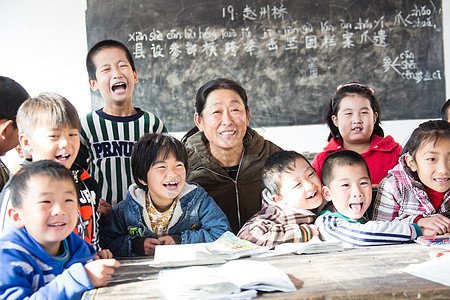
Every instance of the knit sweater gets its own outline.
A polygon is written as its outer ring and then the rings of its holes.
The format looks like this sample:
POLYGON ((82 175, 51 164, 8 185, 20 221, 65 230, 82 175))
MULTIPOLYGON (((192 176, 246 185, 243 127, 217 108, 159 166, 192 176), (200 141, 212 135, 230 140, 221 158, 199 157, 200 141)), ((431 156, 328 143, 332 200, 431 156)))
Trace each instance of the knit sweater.
POLYGON ((187 181, 199 183, 215 201, 226 215, 230 223, 233 233, 237 234, 239 230, 246 221, 261 209, 261 193, 263 189, 261 177, 265 161, 271 154, 281 150, 281 148, 271 142, 266 140, 255 131, 249 127, 243 139, 244 149, 237 176, 235 180, 230 177, 215 158, 211 156, 207 148, 208 141, 202 132, 198 132, 187 139, 185 143, 188 153, 189 170, 187 181))
MULTIPOLYGON (((371 138, 370 147, 368 151, 361 154, 367 163, 369 168, 371 179, 373 184, 379 184, 382 179, 387 175, 388 171, 394 167, 397 163, 402 151, 402 148, 390 135, 383 138, 374 134, 371 138)), ((338 139, 332 138, 322 152, 318 153, 313 160, 312 165, 321 179, 322 175, 321 171, 323 163, 326 157, 331 153, 339 150, 343 150, 342 143, 342 139, 338 139)))

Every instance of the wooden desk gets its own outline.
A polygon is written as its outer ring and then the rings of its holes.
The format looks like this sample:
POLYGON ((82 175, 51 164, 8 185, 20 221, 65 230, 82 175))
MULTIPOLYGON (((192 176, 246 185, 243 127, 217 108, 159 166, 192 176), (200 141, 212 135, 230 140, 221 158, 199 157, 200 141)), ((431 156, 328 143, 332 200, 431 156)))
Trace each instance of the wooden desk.
MULTIPOLYGON (((415 243, 408 244, 371 247, 349 249, 343 252, 327 254, 301 255, 289 255, 258 259, 266 261, 290 274, 296 278, 297 291, 290 293, 260 293, 258 297, 265 298, 302 299, 306 298, 311 299, 324 298, 365 299, 394 298, 450 299, 450 287, 436 283, 402 272, 401 269, 412 263, 421 263, 429 260, 429 248, 415 243)), ((158 268, 151 268, 145 265, 123 266, 118 269, 107 287, 96 289, 85 293, 83 299, 159 299, 164 298, 158 287, 157 280, 158 268)), ((140 262, 149 258, 138 258, 140 259, 120 261, 124 263, 140 262)))

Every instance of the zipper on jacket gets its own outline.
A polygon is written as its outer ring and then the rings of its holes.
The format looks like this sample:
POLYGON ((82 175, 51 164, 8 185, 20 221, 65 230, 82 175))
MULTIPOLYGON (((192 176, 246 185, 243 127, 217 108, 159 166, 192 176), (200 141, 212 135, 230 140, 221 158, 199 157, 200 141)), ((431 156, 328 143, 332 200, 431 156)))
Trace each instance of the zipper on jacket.
POLYGON ((236 176, 236 180, 232 179, 230 176, 226 176, 206 167, 199 167, 194 170, 198 170, 203 169, 222 177, 228 179, 232 181, 235 187, 235 191, 237 208, 237 215, 239 228, 243 227, 242 226, 240 210, 240 203, 238 189, 238 179, 241 167, 242 164, 244 159, 245 147, 243 147, 243 152, 242 150, 241 158, 236 176))

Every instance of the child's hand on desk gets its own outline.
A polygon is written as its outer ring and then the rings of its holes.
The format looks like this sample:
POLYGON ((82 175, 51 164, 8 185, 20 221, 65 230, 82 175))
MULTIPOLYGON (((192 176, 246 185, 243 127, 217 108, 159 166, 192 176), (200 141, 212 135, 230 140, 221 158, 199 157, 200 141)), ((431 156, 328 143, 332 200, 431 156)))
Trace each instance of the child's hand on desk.
POLYGON ((444 216, 440 215, 434 215, 429 217, 418 219, 417 224, 421 229, 424 236, 441 234, 450 233, 450 219, 444 216))
POLYGON ((160 237, 159 236, 158 240, 161 241, 161 245, 175 245, 176 243, 172 237, 168 235, 160 237))
POLYGON ((96 258, 95 256, 94 260, 99 259, 109 259, 113 258, 113 255, 110 250, 106 249, 102 250, 98 252, 96 258))
POLYGON ((150 255, 154 254, 155 250, 155 247, 158 245, 162 245, 162 242, 158 239, 150 238, 146 238, 144 242, 144 247, 145 255, 150 255))
POLYGON ((115 268, 119 267, 119 262, 114 259, 100 259, 87 263, 84 267, 91 282, 95 287, 100 287, 104 286, 108 283, 115 271, 115 268))

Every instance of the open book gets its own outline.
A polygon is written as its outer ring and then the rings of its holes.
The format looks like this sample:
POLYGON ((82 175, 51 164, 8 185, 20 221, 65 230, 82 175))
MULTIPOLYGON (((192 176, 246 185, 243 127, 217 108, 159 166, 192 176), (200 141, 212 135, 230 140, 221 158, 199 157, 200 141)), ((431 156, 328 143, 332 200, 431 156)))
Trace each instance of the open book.
MULTIPOLYGON (((171 269, 159 271, 158 280, 162 291, 168 299, 193 299, 218 298, 229 299, 228 295, 241 293, 241 290, 256 290, 268 292, 274 291, 291 292, 296 290, 295 286, 289 278, 286 273, 266 262, 247 260, 234 260, 217 267, 196 266, 179 269, 171 269)), ((256 297, 256 292, 245 295, 245 299, 256 297)))
POLYGON ((202 265, 224 263, 230 260, 237 259, 241 257, 247 257, 268 251, 269 247, 262 247, 245 240, 241 239, 230 232, 225 232, 222 236, 215 241, 210 243, 189 244, 177 245, 158 245, 155 249, 154 261, 149 264, 150 266, 157 267, 170 267, 196 265, 202 265))
POLYGON ((306 242, 292 243, 285 243, 277 245, 274 249, 256 256, 254 257, 268 257, 288 254, 292 253, 299 254, 314 254, 325 253, 345 251, 341 241, 321 241, 318 237, 313 237, 310 241, 306 242))
POLYGON ((213 242, 205 245, 205 249, 209 254, 216 255, 221 255, 225 257, 229 260, 234 259, 256 255, 268 251, 270 247, 264 246, 260 246, 255 244, 251 242, 240 238, 236 236, 231 232, 227 231, 220 238, 213 242))
POLYGON ((343 245, 341 241, 321 241, 318 237, 313 237, 310 241, 301 243, 286 243, 275 246, 275 250, 288 253, 305 254, 313 254, 335 252, 344 251, 343 245))

